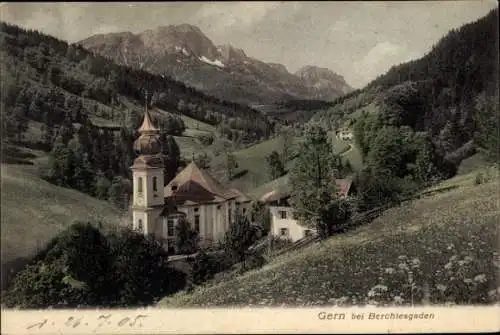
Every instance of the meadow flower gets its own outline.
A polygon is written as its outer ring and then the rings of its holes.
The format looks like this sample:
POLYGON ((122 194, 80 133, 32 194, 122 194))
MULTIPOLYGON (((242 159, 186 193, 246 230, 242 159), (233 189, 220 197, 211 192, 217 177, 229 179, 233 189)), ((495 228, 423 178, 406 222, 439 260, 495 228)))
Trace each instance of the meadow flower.
POLYGON ((349 297, 345 296, 343 296, 335 300, 336 304, 338 305, 342 305, 348 302, 349 301, 349 297))
POLYGON ((388 290, 387 286, 379 284, 375 286, 371 289, 377 291, 386 292, 388 290))
POLYGON ((385 268, 384 271, 386 274, 393 274, 395 271, 395 269, 391 267, 387 268, 385 268))
POLYGON ((401 304, 405 301, 404 300, 403 298, 399 296, 395 296, 394 299, 394 303, 399 304, 401 304))
POLYGON ((449 263, 445 264, 444 268, 448 270, 451 269, 452 265, 453 266, 452 262, 447 262, 449 263))
POLYGON ((472 279, 468 278, 466 278, 462 281, 467 284, 471 284, 473 282, 472 279))
POLYGON ((407 264, 405 263, 400 263, 398 266, 399 269, 402 270, 407 270, 409 269, 407 264))
POLYGON ((464 256, 464 261, 468 263, 473 261, 474 259, 474 258, 470 256, 466 256, 465 258, 464 256))
POLYGON ((447 288, 447 286, 442 284, 437 284, 436 287, 439 291, 444 292, 447 288))
POLYGON ((412 267, 417 268, 420 266, 420 260, 418 258, 414 258, 411 263, 412 265, 412 267))

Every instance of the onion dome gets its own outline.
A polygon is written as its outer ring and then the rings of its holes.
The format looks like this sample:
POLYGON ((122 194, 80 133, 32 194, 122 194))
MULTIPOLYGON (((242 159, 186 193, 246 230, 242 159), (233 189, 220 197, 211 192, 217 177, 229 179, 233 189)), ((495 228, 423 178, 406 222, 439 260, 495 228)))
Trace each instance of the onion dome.
POLYGON ((134 143, 133 148, 137 155, 153 155, 161 153, 161 143, 159 137, 159 129, 155 127, 152 122, 148 111, 146 106, 143 122, 138 131, 141 135, 134 143))

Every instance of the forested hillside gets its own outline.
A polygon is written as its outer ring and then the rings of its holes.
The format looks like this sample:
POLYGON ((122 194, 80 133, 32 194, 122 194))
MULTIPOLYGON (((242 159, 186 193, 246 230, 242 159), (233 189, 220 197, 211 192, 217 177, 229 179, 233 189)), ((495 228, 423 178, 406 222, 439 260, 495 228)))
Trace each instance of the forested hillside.
MULTIPOLYGON (((427 132, 442 152, 449 155, 462 148, 459 156, 471 154, 476 146, 487 151, 490 156, 498 157, 498 65, 498 10, 494 9, 486 16, 472 23, 451 31, 436 44, 429 53, 422 58, 392 67, 387 73, 380 76, 363 89, 351 93, 338 99, 336 104, 328 110, 315 115, 312 120, 330 124, 331 128, 341 127, 347 120, 347 125, 352 124, 354 120, 368 118, 367 114, 377 114, 374 128, 385 126, 407 126, 414 130, 427 132)), ((372 141, 368 138, 359 143, 366 155, 368 150, 366 144, 372 141)), ((359 124, 358 131, 366 134, 367 127, 359 124)), ((455 162, 463 157, 452 157, 455 162)))
POLYGON ((47 126, 60 125, 69 113, 72 122, 77 122, 80 114, 126 123, 127 111, 133 115, 140 111, 146 90, 152 94, 151 102, 163 110, 179 114, 187 115, 209 124, 218 125, 222 133, 243 143, 250 143, 270 135, 274 125, 269 118, 247 106, 220 100, 206 95, 169 78, 115 64, 111 61, 91 53, 77 45, 73 45, 35 31, 29 31, 4 23, 0 23, 0 34, 2 77, 2 113, 4 134, 11 136, 24 132, 27 119, 45 122, 47 126), (125 102, 132 102, 133 108, 125 102))

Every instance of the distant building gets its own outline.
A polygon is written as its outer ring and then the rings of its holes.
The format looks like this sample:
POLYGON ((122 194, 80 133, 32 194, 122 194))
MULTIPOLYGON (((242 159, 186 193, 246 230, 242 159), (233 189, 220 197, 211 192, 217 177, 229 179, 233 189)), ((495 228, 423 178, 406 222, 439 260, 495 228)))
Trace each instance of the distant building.
POLYGON ((140 137, 134 142, 134 149, 138 155, 131 168, 133 172, 133 199, 132 203, 133 219, 132 228, 145 234, 154 234, 163 240, 167 248, 172 249, 175 236, 175 228, 181 219, 186 219, 199 234, 201 246, 207 246, 222 239, 235 217, 237 211, 245 215, 249 215, 252 200, 236 189, 229 189, 222 185, 209 175, 207 171, 199 168, 192 162, 164 187, 164 166, 159 138, 159 129, 155 128, 146 107, 143 123, 139 129, 140 137))
POLYGON ((337 137, 342 140, 349 140, 349 141, 353 139, 354 137, 354 136, 351 130, 347 128, 345 128, 338 130, 336 133, 337 137))
MULTIPOLYGON (((289 201, 291 196, 290 191, 282 191, 274 190, 264 195, 260 200, 268 205, 269 207, 271 218, 271 227, 270 231, 272 235, 281 238, 290 240, 293 242, 297 241, 317 231, 313 228, 307 227, 301 222, 294 217, 294 211, 289 201)), ((337 179, 336 182, 339 190, 338 195, 341 197, 347 197, 351 191, 352 181, 349 179, 337 179)))

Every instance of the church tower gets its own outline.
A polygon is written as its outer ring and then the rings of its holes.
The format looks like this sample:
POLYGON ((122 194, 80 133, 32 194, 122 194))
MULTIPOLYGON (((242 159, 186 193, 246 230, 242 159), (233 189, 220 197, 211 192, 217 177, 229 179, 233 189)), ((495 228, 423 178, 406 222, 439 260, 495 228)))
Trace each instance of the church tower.
POLYGON ((164 165, 161 151, 160 130, 153 125, 146 103, 143 123, 138 130, 140 136, 134 143, 134 150, 138 156, 135 160, 131 168, 133 176, 133 200, 132 204, 133 218, 133 229, 146 235, 147 234, 155 233, 159 218, 164 206, 164 165))

